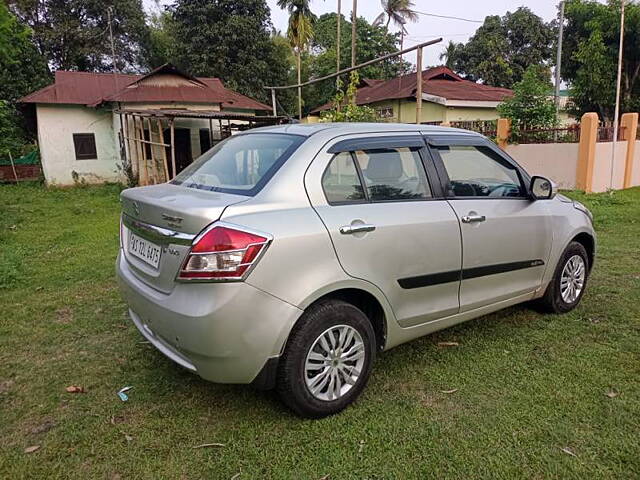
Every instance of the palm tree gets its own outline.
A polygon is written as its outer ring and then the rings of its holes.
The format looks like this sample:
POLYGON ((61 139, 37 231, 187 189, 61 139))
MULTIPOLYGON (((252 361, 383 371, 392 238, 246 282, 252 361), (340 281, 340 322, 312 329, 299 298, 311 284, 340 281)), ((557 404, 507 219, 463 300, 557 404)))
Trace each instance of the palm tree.
POLYGON ((450 40, 445 49, 440 53, 439 58, 442 62, 443 60, 445 65, 450 68, 453 69, 456 56, 459 44, 455 42, 450 40))
MULTIPOLYGON (((287 37, 291 46, 294 51, 296 56, 297 76, 298 84, 301 84, 301 54, 308 46, 313 36, 313 22, 314 16, 310 9, 310 0, 277 0, 278 7, 288 10, 289 16, 287 37)), ((298 87, 298 113, 299 119, 302 119, 302 95, 301 87, 298 87)))
POLYGON ((409 22, 417 22, 419 17, 417 12, 413 8, 415 3, 411 0, 381 0, 382 7, 383 11, 376 18, 373 23, 375 25, 381 25, 384 21, 386 17, 385 27, 388 31, 390 22, 392 21, 401 28, 401 43, 400 50, 403 50, 403 43, 404 35, 407 31, 404 25, 409 22))

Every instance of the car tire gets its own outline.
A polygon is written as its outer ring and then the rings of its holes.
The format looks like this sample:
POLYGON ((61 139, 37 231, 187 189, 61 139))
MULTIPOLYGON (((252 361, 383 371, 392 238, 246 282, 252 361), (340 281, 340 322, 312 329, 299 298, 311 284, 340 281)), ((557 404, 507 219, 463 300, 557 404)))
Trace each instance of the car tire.
POLYGON ((579 303, 585 291, 590 270, 589 259, 587 252, 584 246, 577 242, 571 242, 564 251, 556 267, 554 275, 547 288, 543 297, 542 296, 538 304, 543 311, 554 313, 565 313, 574 309, 579 303), (573 293, 571 291, 571 284, 574 288, 573 293), (581 285, 578 291, 577 285, 581 285))
POLYGON ((376 352, 375 334, 369 320, 363 312, 352 304, 339 300, 326 300, 313 305, 304 313, 295 326, 288 340, 284 353, 279 361, 276 387, 282 401, 296 413, 305 418, 320 418, 340 412, 354 401, 366 386, 372 367, 376 352))

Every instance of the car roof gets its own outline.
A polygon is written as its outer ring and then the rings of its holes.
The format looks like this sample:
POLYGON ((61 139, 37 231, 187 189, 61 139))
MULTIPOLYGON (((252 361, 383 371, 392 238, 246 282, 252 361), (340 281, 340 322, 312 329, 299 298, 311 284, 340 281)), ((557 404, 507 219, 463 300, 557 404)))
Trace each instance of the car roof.
POLYGON ((332 131, 338 134, 390 132, 409 132, 413 131, 428 134, 465 134, 469 135, 480 136, 479 134, 471 131, 455 128, 420 124, 422 125, 399 123, 355 123, 345 122, 343 123, 322 123, 302 124, 302 123, 283 125, 263 127, 252 129, 247 133, 262 133, 266 132, 279 133, 286 133, 306 136, 310 136, 320 132, 324 132, 328 133, 332 131))

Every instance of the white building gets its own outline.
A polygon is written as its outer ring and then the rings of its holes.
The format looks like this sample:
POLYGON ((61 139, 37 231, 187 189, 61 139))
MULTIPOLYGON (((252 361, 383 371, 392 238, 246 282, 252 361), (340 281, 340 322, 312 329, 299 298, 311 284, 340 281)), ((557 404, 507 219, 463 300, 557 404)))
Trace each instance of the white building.
POLYGON ((109 74, 62 71, 56 72, 54 83, 21 99, 22 103, 34 106, 38 141, 44 175, 47 183, 55 185, 72 185, 77 182, 96 183, 123 180, 121 168, 124 159, 131 159, 135 169, 139 168, 137 157, 151 157, 155 151, 156 162, 164 162, 168 167, 169 176, 173 176, 173 163, 178 172, 218 140, 231 134, 231 130, 278 122, 277 118, 269 116, 271 107, 226 88, 218 78, 194 78, 169 65, 165 65, 146 75, 109 74), (138 150, 134 143, 136 133, 138 142, 145 150, 138 150), (129 122, 125 126, 122 118, 128 118, 129 122))

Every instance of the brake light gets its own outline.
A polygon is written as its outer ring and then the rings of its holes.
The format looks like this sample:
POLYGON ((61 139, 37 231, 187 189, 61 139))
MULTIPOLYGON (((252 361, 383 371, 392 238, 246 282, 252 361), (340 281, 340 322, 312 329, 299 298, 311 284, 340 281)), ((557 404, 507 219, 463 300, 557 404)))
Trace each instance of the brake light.
POLYGON ((198 236, 184 262, 179 274, 178 279, 225 280, 241 279, 247 271, 258 259, 271 240, 270 236, 247 231, 235 226, 231 226, 219 223, 214 225, 198 236))

